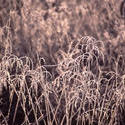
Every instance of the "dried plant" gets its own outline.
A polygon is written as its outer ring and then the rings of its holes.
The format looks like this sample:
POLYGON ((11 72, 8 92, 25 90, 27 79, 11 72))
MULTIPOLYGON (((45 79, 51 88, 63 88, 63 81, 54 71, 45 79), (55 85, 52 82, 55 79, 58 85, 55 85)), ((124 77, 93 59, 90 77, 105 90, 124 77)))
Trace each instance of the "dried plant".
MULTIPOLYGON (((86 17, 87 8, 94 9, 95 13, 97 11, 95 6, 98 6, 99 2, 96 3, 92 8, 87 4, 82 7, 81 1, 77 0, 79 6, 75 7, 75 1, 71 3, 65 4, 67 2, 50 0, 36 0, 34 4, 33 0, 2 0, 0 3, 0 78, 0 124, 3 125, 125 125, 125 68, 124 43, 122 42, 115 46, 109 42, 105 42, 97 40, 93 37, 89 36, 84 36, 79 40, 75 40, 84 32, 81 24, 84 25, 87 30, 84 35, 90 31, 90 35, 95 36, 101 36, 102 32, 96 35, 86 22, 89 20, 92 15, 87 19, 86 17), (70 10, 72 6, 75 11, 73 16, 70 10), (77 18, 78 14, 80 18, 74 22, 74 14, 77 18), (76 33, 73 37, 71 30, 76 33), (14 43, 18 43, 19 47, 14 43), (83 20, 83 15, 86 20, 83 20), (70 15, 71 19, 68 19, 70 15), (70 27, 70 21, 72 22, 70 27)), ((113 22, 110 18, 106 9, 104 9, 96 13, 101 15, 100 24, 97 28, 99 31, 103 26, 104 18, 110 19, 110 23, 105 22, 110 35, 115 38, 118 36, 118 32, 109 28, 114 26, 116 22, 119 28, 123 28, 119 21, 113 22)), ((121 29, 121 35, 119 40, 124 39, 124 33, 121 29)), ((113 9, 111 15, 115 17, 116 16, 113 9)), ((90 21, 90 25, 94 24, 96 26, 96 22, 90 21)))
MULTIPOLYGON (((122 71, 119 66, 124 66, 124 60, 122 55, 118 56, 118 59, 113 62, 114 70, 108 69, 106 72, 105 65, 105 55, 104 57, 105 50, 103 42, 97 40, 92 37, 86 36, 81 39, 78 43, 70 43, 69 49, 67 53, 61 51, 57 54, 58 59, 57 70, 60 75, 53 79, 51 73, 47 71, 45 67, 50 66, 45 64, 43 65, 38 65, 35 69, 32 61, 29 57, 22 57, 18 58, 17 56, 10 54, 6 54, 2 59, 0 66, 0 94, 1 98, 0 102, 1 112, 0 114, 1 124, 5 124, 9 125, 14 124, 23 124, 21 125, 30 124, 40 124, 57 125, 61 124, 74 125, 72 124, 79 125, 93 125, 97 124, 102 125, 111 125, 113 124, 120 125, 124 123, 124 112, 125 101, 124 99, 125 95, 125 91, 124 74, 120 75, 122 71)), ((111 65, 111 62, 108 63, 111 65)))

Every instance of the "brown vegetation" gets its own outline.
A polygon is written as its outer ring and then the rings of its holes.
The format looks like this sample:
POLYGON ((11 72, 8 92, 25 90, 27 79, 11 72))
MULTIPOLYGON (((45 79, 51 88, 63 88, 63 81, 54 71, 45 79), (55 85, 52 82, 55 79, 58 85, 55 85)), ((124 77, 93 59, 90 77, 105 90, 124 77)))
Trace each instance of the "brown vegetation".
POLYGON ((124 20, 121 18, 119 8, 120 4, 116 1, 104 0, 106 1, 90 0, 73 0, 69 1, 63 0, 35 0, 37 1, 29 0, 1 0, 0 3, 0 124, 5 125, 27 125, 31 124, 42 125, 118 125, 124 125, 125 121, 125 54, 125 45, 124 20))

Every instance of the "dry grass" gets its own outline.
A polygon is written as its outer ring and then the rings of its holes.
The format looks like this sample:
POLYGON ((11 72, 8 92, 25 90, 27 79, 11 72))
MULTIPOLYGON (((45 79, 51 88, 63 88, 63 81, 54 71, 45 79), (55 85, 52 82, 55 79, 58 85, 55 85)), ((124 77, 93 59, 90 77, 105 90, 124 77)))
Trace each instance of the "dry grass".
MULTIPOLYGON (((16 0, 4 1, 0 1, 0 80, 0 124, 3 125, 75 125, 124 125, 125 121, 125 68, 124 43, 122 42, 124 39, 124 33, 122 29, 123 26, 119 19, 115 22, 111 21, 117 16, 111 6, 117 4, 114 2, 108 6, 108 12, 105 8, 101 14, 100 24, 97 28, 96 20, 93 21, 93 16, 97 20, 100 13, 95 7, 102 3, 97 2, 93 8, 86 0, 86 4, 82 7, 81 1, 77 0, 78 6, 75 6, 76 2, 69 2, 63 1, 53 3, 53 1, 36 0, 35 2, 32 0, 23 1, 16 0), (90 32, 90 35, 98 37, 104 37, 109 33, 109 37, 113 42, 120 41, 120 42, 116 47, 109 42, 102 42, 90 36, 85 36, 80 39, 76 40, 77 36, 79 38, 85 29, 84 36, 90 32), (105 25, 107 25, 107 31, 103 34, 101 30, 96 35, 94 31, 101 27, 102 29, 105 18, 111 20, 110 25, 106 19, 105 25), (116 23, 118 24, 114 26, 120 25, 118 30, 120 29, 118 38, 118 32, 114 29, 109 29, 116 23), (90 14, 87 18, 87 8, 90 8, 96 16, 90 14), (89 19, 92 26, 91 28, 87 23, 89 19), (70 31, 77 32, 73 35, 70 31), (110 8, 113 12, 109 14, 110 8), (84 15, 85 20, 81 19, 84 15), (77 18, 79 20, 73 20, 77 18), (72 24, 68 23, 72 21, 72 24), (81 28, 83 24, 84 28, 81 28), (19 47, 15 46, 19 44, 19 47)), ((104 5, 108 5, 108 1, 107 3, 104 5)))
MULTIPOLYGON (((5 55, 2 59, 0 66, 0 89, 1 101, 0 99, 1 112, 0 114, 1 124, 5 124, 9 125, 14 124, 38 124, 57 125, 61 124, 74 125, 72 124, 79 125, 97 125, 95 124, 104 125, 120 125, 124 124, 125 110, 124 112, 125 100, 125 81, 124 83, 125 76, 124 74, 120 75, 119 68, 124 68, 119 66, 119 62, 123 55, 119 56, 118 60, 114 60, 113 70, 109 69, 106 72, 104 69, 105 65, 104 48, 103 42, 99 41, 91 37, 87 36, 82 38, 77 44, 73 43, 69 46, 69 50, 67 54, 61 51, 58 55, 62 56, 60 60, 58 60, 58 65, 56 65, 59 76, 53 79, 51 73, 47 71, 45 67, 52 65, 39 65, 34 69, 32 60, 28 57, 23 57, 19 58, 14 55, 5 55)), ((122 60, 122 65, 120 62, 120 66, 122 66, 124 62, 122 60)))

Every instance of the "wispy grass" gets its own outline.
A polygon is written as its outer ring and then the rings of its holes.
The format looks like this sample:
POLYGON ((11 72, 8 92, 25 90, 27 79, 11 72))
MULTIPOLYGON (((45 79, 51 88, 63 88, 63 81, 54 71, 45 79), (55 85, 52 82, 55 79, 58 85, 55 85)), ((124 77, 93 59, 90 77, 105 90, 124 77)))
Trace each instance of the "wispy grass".
POLYGON ((5 124, 9 125, 14 124, 20 124, 24 125, 29 124, 33 124, 58 125, 60 124, 63 125, 65 124, 70 125, 124 125, 125 115, 125 76, 122 70, 124 63, 124 59, 122 55, 119 55, 117 59, 112 60, 108 60, 108 66, 105 60, 106 47, 102 41, 98 41, 92 37, 87 36, 82 38, 79 42, 71 44, 67 53, 60 51, 57 55, 58 60, 58 64, 56 65, 59 76, 53 79, 51 73, 46 70, 47 64, 41 65, 39 64, 35 69, 32 61, 29 57, 23 57, 19 58, 14 55, 5 55, 2 59, 0 66, 0 97, 1 95, 0 104, 1 109, 0 116, 1 124, 5 124), (113 69, 110 68, 112 63, 113 69))

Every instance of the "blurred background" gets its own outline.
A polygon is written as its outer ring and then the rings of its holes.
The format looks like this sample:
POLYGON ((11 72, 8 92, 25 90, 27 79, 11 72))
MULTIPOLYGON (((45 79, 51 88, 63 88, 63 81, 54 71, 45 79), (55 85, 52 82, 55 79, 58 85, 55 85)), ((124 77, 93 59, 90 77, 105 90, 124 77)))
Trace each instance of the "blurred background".
POLYGON ((67 53, 69 43, 70 44, 72 40, 73 41, 77 41, 82 37, 86 35, 88 36, 92 36, 98 40, 101 40, 105 42, 109 42, 115 46, 125 43, 125 31, 124 20, 120 13, 120 9, 122 0, 116 1, 118 0, 0 0, 0 60, 5 53, 13 53, 19 57, 24 56, 28 56, 32 58, 34 63, 34 66, 37 65, 37 56, 45 58, 47 64, 54 64, 58 63, 56 54, 60 49, 67 53))

